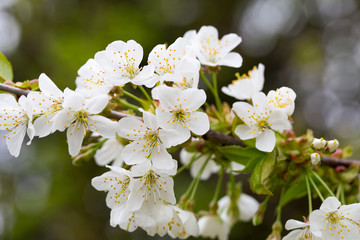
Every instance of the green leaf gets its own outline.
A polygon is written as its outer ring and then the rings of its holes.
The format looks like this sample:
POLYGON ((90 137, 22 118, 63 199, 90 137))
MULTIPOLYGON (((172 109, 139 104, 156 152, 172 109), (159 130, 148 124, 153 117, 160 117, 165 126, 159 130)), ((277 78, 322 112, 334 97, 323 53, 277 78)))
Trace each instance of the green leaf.
POLYGON ((347 183, 351 183, 357 176, 359 172, 359 166, 355 165, 350 165, 345 171, 339 172, 339 178, 342 182, 347 183))
POLYGON ((276 164, 276 159, 277 155, 275 150, 272 152, 267 154, 263 159, 259 159, 250 178, 250 186, 253 192, 259 194, 272 195, 272 193, 269 189, 270 182, 270 178, 275 168, 276 164))
POLYGON ((298 179, 292 182, 290 187, 286 190, 281 199, 280 205, 283 206, 295 199, 301 198, 307 194, 307 189, 306 184, 305 175, 301 175, 298 179))
POLYGON ((343 148, 343 158, 348 158, 352 156, 353 152, 353 148, 350 146, 346 146, 348 147, 343 148))
POLYGON ((0 54, 0 81, 2 84, 5 80, 12 81, 13 79, 13 72, 11 64, 7 59, 1 52, 0 54))
POLYGON ((266 156, 266 153, 262 152, 255 148, 245 148, 238 146, 224 146, 218 148, 222 155, 230 161, 233 161, 241 164, 246 166, 255 159, 262 158, 266 156))

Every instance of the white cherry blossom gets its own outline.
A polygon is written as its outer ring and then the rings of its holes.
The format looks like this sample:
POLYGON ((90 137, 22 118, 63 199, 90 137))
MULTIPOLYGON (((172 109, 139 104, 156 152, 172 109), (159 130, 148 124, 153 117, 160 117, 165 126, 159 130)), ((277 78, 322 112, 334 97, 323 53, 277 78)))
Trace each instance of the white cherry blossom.
POLYGON ((154 65, 155 69, 155 73, 151 79, 147 82, 146 87, 152 87, 158 82, 163 83, 164 81, 168 81, 173 82, 177 79, 181 79, 187 74, 195 74, 199 72, 200 68, 200 63, 193 57, 189 55, 186 55, 186 43, 187 41, 183 38, 179 38, 167 48, 165 44, 160 44, 154 47, 149 56, 148 63, 154 65))
POLYGON ((212 26, 202 26, 194 38, 193 33, 189 33, 187 37, 191 43, 197 57, 203 65, 212 66, 228 66, 237 68, 242 65, 243 60, 239 53, 229 52, 240 44, 242 40, 241 37, 236 34, 232 33, 223 36, 221 40, 219 40, 218 33, 217 29, 212 26))
POLYGON ((109 208, 113 208, 116 206, 122 206, 127 204, 128 200, 132 187, 132 181, 131 172, 120 167, 112 166, 109 171, 99 176, 92 179, 91 183, 94 188, 99 191, 107 191, 106 203, 109 208))
POLYGON ((212 239, 217 238, 220 240, 227 240, 230 233, 230 224, 226 222, 223 221, 219 216, 215 215, 208 215, 200 218, 198 222, 199 226, 200 236, 207 238, 211 238, 212 239))
POLYGON ((30 140, 27 144, 29 145, 35 134, 35 129, 32 123, 32 119, 33 117, 32 112, 32 107, 29 101, 25 96, 20 96, 18 103, 13 96, 9 94, 0 94, 0 130, 6 130, 8 133, 4 136, 9 151, 14 157, 18 157, 21 149, 22 143, 26 134, 27 134, 30 140))
POLYGON ((78 75, 79 75, 76 79, 76 83, 77 89, 75 90, 81 92, 84 96, 89 97, 96 95, 102 94, 106 94, 110 91, 113 86, 110 82, 108 82, 104 68, 97 63, 94 59, 89 59, 78 71, 78 75))
MULTIPOLYGON (((194 157, 195 159, 191 165, 190 168, 190 173, 193 178, 195 178, 202 167, 206 161, 209 157, 209 154, 204 154, 200 156, 200 154, 198 153, 191 153, 187 151, 183 148, 180 153, 180 158, 181 162, 185 165, 189 163, 194 157)), ((200 177, 201 180, 206 180, 210 178, 211 174, 216 173, 220 170, 221 167, 215 163, 214 158, 215 160, 215 155, 212 155, 206 165, 200 177)))
POLYGON ((148 235, 153 236, 157 234, 161 237, 162 237, 167 233, 171 235, 172 236, 176 236, 182 232, 183 228, 183 224, 178 214, 172 205, 161 205, 158 209, 157 211, 150 215, 153 219, 155 223, 155 225, 149 227, 145 227, 144 229, 147 233, 148 235))
POLYGON ((202 112, 196 111, 206 102, 206 96, 205 91, 193 88, 182 90, 175 88, 168 87, 164 85, 161 85, 156 88, 159 88, 159 96, 160 107, 156 109, 156 114, 160 127, 167 129, 174 129, 177 133, 179 138, 179 142, 184 142, 190 138, 192 132, 197 135, 203 135, 209 130, 210 126, 207 114, 202 112))
POLYGON ((139 227, 143 228, 144 230, 151 227, 155 225, 156 223, 153 218, 146 210, 142 209, 135 211, 130 211, 127 205, 119 205, 112 208, 110 215, 110 225, 115 228, 118 224, 121 229, 122 229, 128 232, 132 232, 134 231, 139 227))
POLYGON ((117 129, 118 136, 131 140, 131 143, 125 146, 122 152, 122 156, 126 164, 131 165, 138 164, 150 159, 156 168, 170 169, 174 167, 174 163, 171 155, 165 149, 178 144, 181 143, 181 139, 178 138, 177 133, 173 130, 164 129, 160 127, 154 114, 143 111, 143 122, 134 117, 125 117, 118 122, 117 129))
POLYGON ((182 226, 176 230, 181 230, 176 232, 172 230, 169 234, 173 237, 178 237, 181 239, 185 239, 189 237, 190 236, 198 237, 200 233, 199 232, 199 228, 196 217, 195 217, 194 213, 187 211, 181 209, 175 206, 173 206, 173 208, 176 212, 180 219, 182 223, 182 226))
POLYGON ((111 83, 116 86, 120 86, 130 82, 137 85, 147 85, 147 82, 154 72, 154 67, 150 64, 143 67, 139 67, 143 57, 143 50, 142 46, 133 40, 129 40, 128 42, 119 41, 115 41, 111 43, 107 46, 106 50, 98 52, 95 56, 95 60, 104 68, 106 75, 106 79, 111 83))
POLYGON ((283 111, 289 116, 290 116, 294 113, 296 95, 294 91, 290 88, 286 87, 281 87, 281 88, 276 90, 276 91, 272 90, 268 92, 267 99, 271 110, 275 110, 275 109, 283 111))
POLYGON ((42 73, 39 77, 39 84, 40 92, 33 91, 29 93, 27 97, 31 104, 33 109, 34 118, 36 118, 34 122, 34 126, 36 131, 36 136, 43 137, 47 136, 55 131, 54 123, 58 113, 62 110, 62 104, 64 100, 64 94, 53 82, 46 74, 42 73))
POLYGON ((245 124, 238 125, 235 130, 235 134, 239 136, 240 139, 244 140, 249 139, 256 138, 256 148, 262 151, 271 152, 274 148, 276 141, 275 134, 273 130, 280 131, 291 129, 291 124, 289 120, 287 115, 283 112, 279 110, 275 110, 271 111, 264 93, 260 92, 253 95, 252 102, 253 100, 253 106, 247 103, 243 102, 237 102, 233 104, 233 110, 245 124))
POLYGON ((341 206, 341 203, 334 197, 328 197, 322 204, 319 210, 315 210, 310 214, 309 219, 309 223, 311 232, 317 237, 328 240, 335 239, 359 239, 360 233, 360 204, 358 203, 347 205, 341 206))
POLYGON ((263 87, 264 83, 264 69, 265 69, 264 65, 260 63, 257 68, 255 65, 254 68, 247 73, 249 74, 244 74, 241 76, 237 76, 238 79, 233 81, 226 87, 222 87, 222 92, 239 100, 246 100, 251 99, 254 94, 261 91, 263 87))
MULTIPOLYGON (((188 73, 180 75, 175 78, 172 86, 173 88, 177 88, 183 90, 190 88, 198 88, 199 80, 199 72, 194 72, 196 73, 188 73)), ((159 98, 159 92, 161 88, 156 87, 154 88, 153 88, 151 93, 154 100, 159 98)))
POLYGON ((104 166, 109 164, 113 161, 112 166, 122 166, 124 162, 122 156, 121 158, 121 153, 123 149, 123 146, 116 138, 107 139, 100 149, 97 150, 94 157, 96 164, 100 166, 104 166))
POLYGON ((301 222, 296 220, 291 219, 286 222, 285 227, 286 230, 292 230, 291 232, 286 235, 283 239, 284 240, 320 240, 320 238, 315 237, 310 230, 310 227, 308 223, 301 222))
POLYGON ((230 211, 229 213, 230 205, 231 201, 229 196, 225 196, 221 198, 218 202, 218 211, 217 211, 222 220, 231 224, 231 225, 235 224, 237 220, 239 220, 245 222, 249 222, 255 214, 259 207, 259 202, 255 199, 249 195, 242 193, 236 201, 239 213, 239 216, 234 216, 230 211))
POLYGON ((173 178, 169 177, 176 173, 177 164, 172 170, 166 170, 158 169, 151 165, 151 162, 148 160, 141 164, 135 165, 131 168, 132 175, 134 178, 132 191, 129 197, 129 201, 128 206, 130 211, 136 211, 142 208, 146 208, 150 212, 152 213, 156 211, 162 206, 164 201, 171 204, 176 204, 176 199, 174 193, 174 185, 173 178))
POLYGON ((72 157, 79 153, 83 139, 86 134, 86 129, 108 138, 111 138, 115 136, 116 123, 105 117, 98 115, 106 106, 108 102, 108 95, 98 95, 86 100, 80 93, 65 88, 64 101, 62 105, 63 109, 59 112, 54 125, 59 131, 63 131, 67 128, 67 136, 69 152, 72 157))

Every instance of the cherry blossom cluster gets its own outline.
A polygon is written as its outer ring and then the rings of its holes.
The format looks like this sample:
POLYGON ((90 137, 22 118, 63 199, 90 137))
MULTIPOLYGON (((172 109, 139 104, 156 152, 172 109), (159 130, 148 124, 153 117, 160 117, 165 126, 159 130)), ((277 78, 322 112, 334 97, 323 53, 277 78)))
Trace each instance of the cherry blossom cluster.
POLYGON ((286 222, 285 227, 288 230, 292 230, 289 234, 284 237, 283 240, 313 239, 318 240, 343 239, 360 239, 360 203, 356 203, 347 205, 342 205, 338 199, 334 197, 328 197, 322 204, 319 209, 310 213, 309 219, 305 222, 303 222, 291 219, 286 222))
MULTIPOLYGON (((243 60, 239 53, 231 51, 241 43, 241 38, 236 34, 228 34, 219 39, 217 28, 210 26, 202 26, 199 31, 191 30, 168 46, 164 44, 155 45, 145 61, 143 49, 135 40, 111 42, 104 51, 99 51, 78 70, 75 90, 68 89, 60 90, 46 74, 41 74, 38 80, 40 91, 33 91, 17 99, 11 94, 0 94, 0 130, 7 130, 6 141, 10 153, 15 157, 19 155, 26 133, 31 143, 35 136, 41 138, 58 131, 66 131, 69 154, 75 159, 90 155, 99 166, 107 166, 108 171, 92 179, 91 184, 97 191, 106 191, 106 205, 111 209, 110 225, 131 232, 141 227, 149 235, 169 236, 183 239, 193 235, 227 240, 232 226, 239 221, 247 222, 261 217, 266 208, 267 200, 261 205, 252 197, 242 192, 240 184, 235 183, 235 176, 244 171, 256 172, 257 182, 250 187, 255 193, 272 195, 267 179, 273 173, 278 162, 289 160, 287 164, 295 164, 299 168, 307 165, 305 180, 311 182, 316 191, 320 192, 311 178, 316 178, 323 184, 323 180, 312 170, 320 164, 322 155, 332 154, 340 147, 337 140, 327 141, 311 137, 298 139, 292 132, 292 115, 294 111, 296 95, 291 88, 283 87, 263 93, 265 66, 260 63, 245 74, 235 73, 236 80, 221 89, 223 93, 237 100, 231 108, 221 102, 217 87, 217 76, 220 66, 240 68, 243 60), (217 129, 221 134, 246 141, 246 151, 254 156, 243 162, 233 151, 230 159, 218 146, 207 139, 206 134, 217 129), (200 180, 208 180, 213 173, 220 176, 208 211, 197 215, 194 211, 194 196, 200 180), (186 193, 177 201, 174 191, 174 177, 187 167, 193 179, 186 193), (200 76, 215 97, 215 105, 208 105, 206 91, 198 88, 200 76), (220 197, 224 173, 229 175, 228 191, 225 196, 220 197), (120 120, 111 116, 111 111, 120 109, 123 114, 120 120), (127 91, 126 87, 141 91, 144 98, 127 91), (182 167, 178 168, 179 163, 171 154, 178 150, 182 167), (82 146, 85 138, 93 140, 89 146, 82 146), (137 105, 126 101, 125 96, 137 101, 137 105), (207 78, 205 72, 213 76, 212 85, 207 78)), ((325 200, 320 209, 311 213, 306 223, 289 220, 285 227, 289 230, 300 228, 291 232, 283 239, 358 239, 360 220, 360 204, 343 205, 334 197, 325 200)), ((283 170, 275 176, 284 176, 283 170)))

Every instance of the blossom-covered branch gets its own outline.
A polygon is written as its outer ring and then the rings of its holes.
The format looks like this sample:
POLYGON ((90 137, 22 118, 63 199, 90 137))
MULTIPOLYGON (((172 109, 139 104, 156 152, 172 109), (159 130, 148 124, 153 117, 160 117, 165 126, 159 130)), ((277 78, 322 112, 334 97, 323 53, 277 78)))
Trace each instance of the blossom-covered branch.
POLYGON ((146 65, 142 66, 144 52, 141 45, 133 40, 112 42, 103 50, 98 52, 79 69, 75 90, 68 89, 60 90, 46 74, 41 74, 35 83, 20 85, 16 83, 0 84, 0 90, 18 95, 0 94, 0 130, 6 131, 5 140, 10 153, 17 158, 26 134, 29 138, 28 146, 34 137, 45 137, 57 131, 66 131, 69 153, 75 162, 94 159, 99 166, 107 166, 109 170, 91 181, 93 187, 97 190, 106 192, 106 204, 110 209, 110 225, 131 232, 141 227, 150 236, 167 234, 183 239, 192 236, 217 237, 221 240, 227 240, 231 228, 237 221, 252 221, 257 224, 261 223, 269 198, 281 191, 276 213, 277 217, 268 239, 280 239, 282 227, 281 216, 282 207, 295 199, 308 195, 309 209, 306 222, 289 220, 284 228, 293 231, 284 238, 288 240, 308 238, 325 239, 355 239, 360 229, 359 216, 350 212, 360 213, 360 206, 354 199, 359 190, 359 161, 333 158, 337 156, 347 158, 350 154, 349 149, 341 149, 337 140, 316 139, 310 130, 301 136, 296 136, 292 129, 296 95, 294 90, 285 86, 263 93, 265 65, 259 64, 246 74, 235 74, 236 78, 230 85, 221 88, 222 92, 238 100, 230 106, 221 101, 218 89, 219 66, 240 67, 243 60, 240 54, 232 51, 242 40, 237 34, 228 34, 219 39, 217 29, 211 26, 204 26, 198 31, 192 30, 169 45, 157 44, 148 56, 146 65), (199 182, 208 179, 213 173, 219 176, 208 211, 195 212, 194 208, 199 182), (250 188, 256 194, 269 195, 261 205, 252 197, 242 192, 241 184, 234 176, 240 172, 250 173, 250 188), (187 169, 193 179, 179 201, 175 198, 174 187, 176 176, 187 169), (215 105, 208 104, 206 92, 198 87, 200 76, 215 99, 215 105), (312 211, 312 199, 315 195, 324 202, 319 210, 312 211), (228 180, 226 193, 222 192, 223 180, 228 180), (172 153, 179 149, 180 161, 172 153), (337 235, 333 233, 333 228, 338 230, 337 235), (184 164, 178 169, 179 162, 184 164))

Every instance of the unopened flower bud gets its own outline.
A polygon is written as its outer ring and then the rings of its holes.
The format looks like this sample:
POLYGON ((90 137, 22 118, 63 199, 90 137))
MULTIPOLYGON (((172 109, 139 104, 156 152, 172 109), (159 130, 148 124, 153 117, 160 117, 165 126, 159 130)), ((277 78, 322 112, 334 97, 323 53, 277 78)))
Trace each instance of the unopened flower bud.
POLYGON ((335 139, 333 140, 331 140, 327 142, 327 147, 329 151, 329 152, 333 152, 338 149, 339 145, 339 142, 335 139))
POLYGON ((319 165, 319 164, 321 160, 321 156, 317 153, 312 153, 310 157, 311 159, 311 163, 314 165, 319 165))
POLYGON ((316 149, 321 149, 325 148, 326 142, 323 138, 319 139, 315 138, 312 143, 312 146, 316 149))
POLYGON ((278 240, 282 239, 281 234, 282 228, 282 224, 279 222, 277 221, 273 224, 272 229, 273 229, 272 233, 268 236, 266 240, 278 240))

